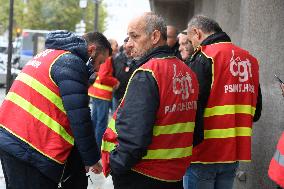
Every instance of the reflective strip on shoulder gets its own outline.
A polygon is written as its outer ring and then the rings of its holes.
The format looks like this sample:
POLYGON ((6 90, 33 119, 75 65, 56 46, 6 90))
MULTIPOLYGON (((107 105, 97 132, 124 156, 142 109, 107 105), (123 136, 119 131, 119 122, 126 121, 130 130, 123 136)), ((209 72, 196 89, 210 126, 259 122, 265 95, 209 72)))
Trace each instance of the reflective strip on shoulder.
POLYGON ((158 126, 154 126, 153 130, 153 134, 154 136, 158 136, 164 134, 173 134, 180 133, 193 132, 194 130, 195 123, 193 122, 189 122, 185 123, 180 123, 169 125, 158 126))
POLYGON ((210 108, 206 108, 204 113, 204 117, 209 117, 219 115, 235 114, 239 113, 248 114, 253 116, 255 114, 255 110, 256 108, 250 105, 226 105, 222 106, 217 106, 210 108))
POLYGON ((65 110, 63 106, 62 99, 56 94, 47 87, 34 78, 24 73, 20 73, 17 77, 16 80, 18 80, 24 83, 35 90, 51 102, 63 112, 66 114, 65 110))
POLYGON ((116 145, 116 144, 103 140, 102 139, 102 143, 101 147, 102 151, 105 151, 110 152, 115 149, 116 145))
POLYGON ((223 129, 219 129, 205 130, 204 133, 204 137, 205 139, 216 138, 227 138, 241 136, 251 136, 252 132, 252 129, 248 127, 234 127, 236 128, 223 129))
POLYGON ((113 91, 113 88, 109 86, 97 83, 94 83, 94 87, 104 90, 111 92, 113 91))
POLYGON ((276 162, 279 162, 277 163, 284 167, 284 155, 280 153, 281 152, 277 149, 275 153, 274 154, 273 158, 274 158, 276 162))
POLYGON ((188 157, 192 155, 192 146, 184 148, 164 149, 150 150, 147 151, 147 155, 142 158, 143 159, 170 159, 181 158, 188 157))
POLYGON ((29 102, 25 99, 17 94, 13 92, 9 92, 6 97, 5 100, 8 100, 14 103, 34 117, 44 124, 52 130, 59 135, 65 140, 72 145, 74 145, 74 138, 70 135, 68 133, 61 125, 46 114, 36 107, 29 102))

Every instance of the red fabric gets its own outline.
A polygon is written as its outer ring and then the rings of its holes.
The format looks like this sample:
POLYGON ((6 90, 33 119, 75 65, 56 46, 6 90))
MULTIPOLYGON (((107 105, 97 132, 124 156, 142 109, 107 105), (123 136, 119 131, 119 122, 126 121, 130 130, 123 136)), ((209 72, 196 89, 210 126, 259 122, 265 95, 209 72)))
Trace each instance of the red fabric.
MULTIPOLYGON (((284 166, 280 164, 273 158, 271 160, 268 172, 269 177, 275 182, 282 187, 284 187, 284 166)), ((284 153, 284 132, 283 132, 277 145, 277 149, 283 157, 284 153)))
POLYGON ((276 183, 282 187, 284 187, 284 167, 279 165, 278 162, 275 161, 275 159, 272 159, 270 163, 269 170, 268 169, 268 174, 271 179, 272 180, 276 183))
MULTIPOLYGON (((0 124, 10 132, 20 139, 26 142, 38 151, 46 156, 63 164, 69 155, 73 145, 68 142, 59 134, 54 131, 45 123, 39 118, 35 118, 32 114, 27 112, 23 107, 29 109, 33 108, 27 104, 20 104, 18 105, 9 100, 5 99, 0 109, 0 124)), ((21 81, 16 79, 10 90, 9 94, 15 93, 51 118, 63 127, 71 137, 73 136, 66 113, 53 104, 50 100, 43 96, 34 89, 32 84, 30 86, 21 81)), ((61 55, 67 52, 62 50, 53 50, 47 49, 30 60, 21 72, 34 78, 58 96, 60 98, 59 89, 52 80, 50 76, 50 68, 54 61, 61 55)))
POLYGON ((113 74, 112 57, 108 57, 104 63, 100 65, 99 72, 98 70, 99 83, 113 87, 116 85, 117 85, 118 81, 113 75, 113 74))
POLYGON ((108 57, 104 63, 100 65, 99 71, 98 72, 98 76, 93 85, 90 86, 88 90, 88 95, 92 97, 101 99, 111 101, 112 97, 112 91, 110 91, 98 88, 94 86, 95 83, 103 85, 105 85, 112 88, 118 84, 118 80, 114 77, 113 76, 113 70, 112 61, 112 57, 108 57))
MULTIPOLYGON (((204 55, 212 60, 212 74, 213 72, 212 84, 210 93, 206 108, 210 108, 218 106, 233 105, 249 105, 255 108, 257 100, 259 80, 259 68, 257 60, 246 51, 230 43, 217 43, 205 46, 202 46, 201 50, 204 55)), ((251 136, 242 136, 238 137, 206 139, 204 141, 193 149, 193 162, 228 162, 246 160, 251 160, 251 136)), ((226 129, 238 127, 243 127, 252 128, 253 116, 249 114, 237 113, 233 114, 217 115, 208 117, 204 117, 204 130, 219 129, 226 129)))
MULTIPOLYGON (((176 58, 167 58, 163 59, 152 59, 141 67, 140 69, 151 72, 157 83, 160 96, 160 105, 156 116, 155 127, 170 127, 174 124, 181 123, 194 122, 197 107, 196 103, 198 96, 198 92, 199 92, 197 79, 194 73, 182 62, 176 58)), ((143 159, 136 164, 133 168, 133 170, 157 179, 171 181, 181 180, 186 170, 190 163, 190 156, 185 157, 170 159, 149 159, 145 160, 143 159)), ((169 134, 164 134, 152 137, 152 143, 148 146, 148 150, 163 149, 185 148, 192 146, 193 134, 192 132, 185 132, 187 133, 169 134)), ((117 144, 117 135, 110 130, 112 129, 107 129, 103 137, 103 140, 117 144)), ((109 170, 109 153, 108 153, 102 149, 102 162, 105 175, 109 170)), ((113 120, 116 116, 116 112, 113 117, 113 120)), ((123 99, 122 104, 125 103, 123 99)))

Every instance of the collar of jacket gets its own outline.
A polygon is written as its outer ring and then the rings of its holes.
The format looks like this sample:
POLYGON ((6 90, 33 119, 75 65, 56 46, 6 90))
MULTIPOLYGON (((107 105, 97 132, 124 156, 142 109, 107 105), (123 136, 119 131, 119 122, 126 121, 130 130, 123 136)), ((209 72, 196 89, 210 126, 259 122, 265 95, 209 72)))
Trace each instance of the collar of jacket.
POLYGON ((216 43, 223 42, 231 42, 231 40, 229 36, 224 32, 218 32, 216 33, 215 33, 209 36, 204 40, 203 41, 195 50, 192 56, 190 57, 189 62, 193 60, 194 58, 198 53, 201 49, 201 46, 204 46, 216 43))
POLYGON ((160 46, 155 48, 150 51, 145 55, 138 60, 135 61, 136 66, 139 67, 150 60, 152 58, 162 58, 170 56, 174 56, 172 50, 171 52, 170 46, 169 48, 166 44, 165 46, 160 46))
POLYGON ((201 44, 201 46, 203 46, 216 43, 221 42, 231 42, 231 40, 229 36, 224 32, 217 32, 219 33, 215 33, 209 36, 204 40, 203 41, 201 44))

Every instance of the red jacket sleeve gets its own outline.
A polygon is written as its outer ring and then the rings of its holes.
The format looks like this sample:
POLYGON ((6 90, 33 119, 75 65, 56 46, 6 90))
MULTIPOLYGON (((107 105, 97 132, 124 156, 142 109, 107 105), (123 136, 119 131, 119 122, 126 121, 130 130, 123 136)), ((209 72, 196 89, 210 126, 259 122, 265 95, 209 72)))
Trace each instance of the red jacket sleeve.
POLYGON ((107 85, 113 87, 118 83, 118 80, 114 77, 113 76, 113 70, 112 61, 112 57, 108 57, 104 63, 100 65, 99 71, 98 72, 99 82, 104 85, 107 85))

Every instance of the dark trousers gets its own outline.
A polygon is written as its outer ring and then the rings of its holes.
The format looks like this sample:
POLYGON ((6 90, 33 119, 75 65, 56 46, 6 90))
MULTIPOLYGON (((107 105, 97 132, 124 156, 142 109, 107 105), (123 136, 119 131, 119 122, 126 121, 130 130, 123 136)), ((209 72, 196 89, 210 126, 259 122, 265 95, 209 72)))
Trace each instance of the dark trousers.
POLYGON ((7 189, 57 189, 57 183, 56 183, 47 177, 40 173, 37 169, 30 165, 24 162, 19 160, 8 154, 4 152, 1 152, 1 162, 4 175, 5 176, 6 186, 7 189))
POLYGON ((62 179, 63 180, 62 185, 62 189, 87 189, 88 183, 88 178, 86 175, 85 167, 82 161, 79 153, 76 147, 74 147, 71 152, 68 158, 62 179))
MULTIPOLYGON (((5 177, 6 185, 7 189, 58 189, 58 183, 50 179, 44 175, 36 168, 32 166, 25 162, 21 161, 5 152, 1 151, 0 153, 3 172, 5 177)), ((69 157, 66 164, 62 178, 61 189, 87 189, 88 179, 86 175, 85 168, 82 162, 77 149, 73 148, 69 157)))
POLYGON ((183 189, 182 182, 182 180, 177 182, 167 182, 154 179, 135 172, 134 171, 130 171, 126 174, 118 175, 112 174, 112 178, 114 186, 114 189, 183 189))

